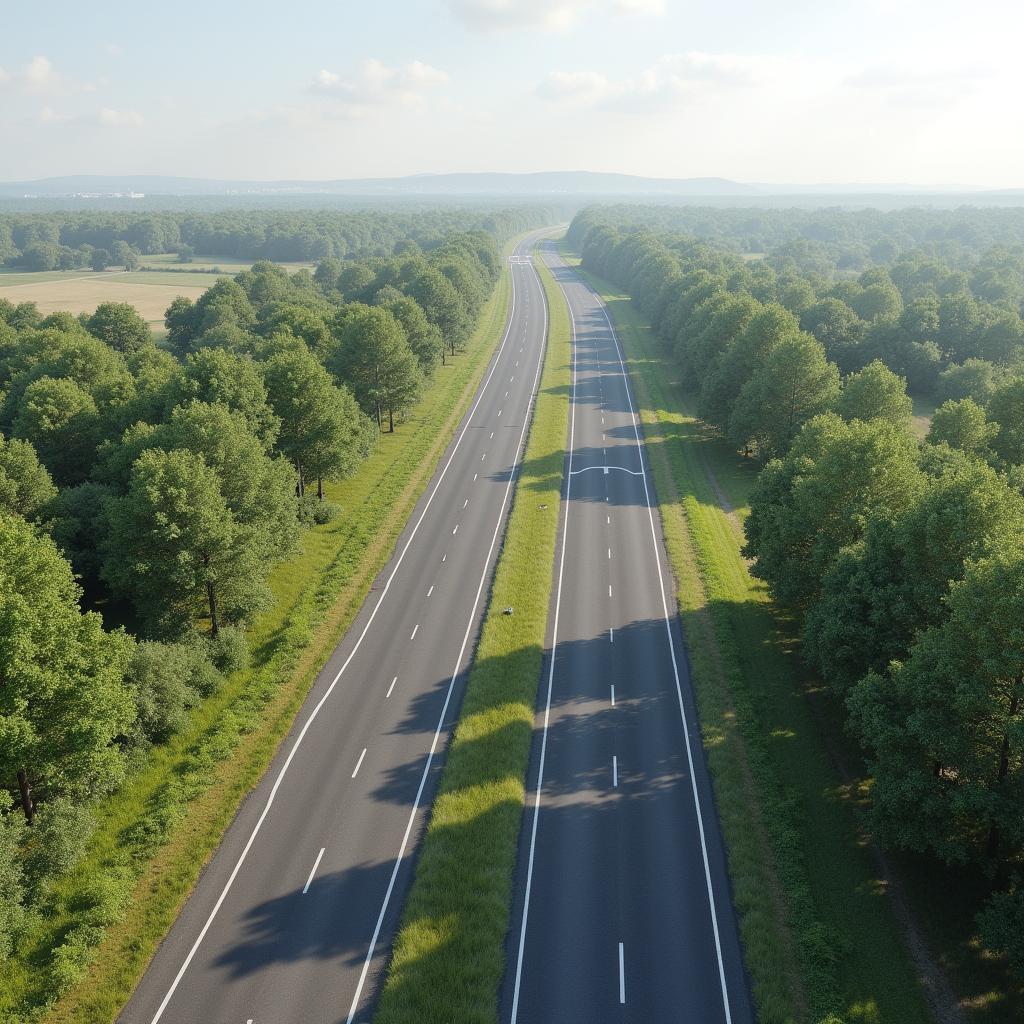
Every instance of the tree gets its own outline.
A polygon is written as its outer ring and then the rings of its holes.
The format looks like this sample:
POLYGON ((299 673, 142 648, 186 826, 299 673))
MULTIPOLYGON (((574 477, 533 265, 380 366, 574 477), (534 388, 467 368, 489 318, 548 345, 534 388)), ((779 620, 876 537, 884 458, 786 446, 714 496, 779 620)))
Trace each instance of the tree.
POLYGON ((894 373, 880 360, 874 360, 858 372, 852 374, 845 379, 835 410, 846 420, 859 419, 865 421, 875 419, 883 419, 906 429, 910 428, 914 404, 906 392, 906 380, 894 373))
POLYGON ((999 428, 991 442, 991 446, 998 458, 1006 465, 1014 465, 1024 463, 1024 378, 1011 381, 996 390, 988 405, 987 414, 989 419, 998 423, 999 428))
POLYGON ((430 377, 439 359, 443 362, 445 351, 444 341, 438 328, 430 323, 422 309, 414 300, 397 292, 392 296, 384 296, 386 302, 379 302, 383 294, 383 290, 377 297, 378 302, 393 315, 404 331, 408 345, 416 358, 422 374, 430 377))
POLYGON ((6 787, 17 790, 17 773, 23 769, 37 799, 66 795, 82 799, 111 789, 123 779, 124 759, 116 740, 130 729, 135 712, 123 681, 132 642, 123 632, 104 632, 99 614, 79 612, 80 592, 69 565, 51 541, 19 517, 0 512, 0 691, 0 775, 6 787))
POLYGON ((263 366, 270 403, 282 423, 277 447, 295 466, 297 477, 297 491, 300 497, 304 495, 307 480, 316 478, 318 498, 323 498, 322 483, 323 479, 338 479, 350 473, 361 458, 367 454, 370 437, 367 427, 373 428, 347 388, 335 386, 329 374, 308 350, 301 348, 279 352, 263 366))
POLYGON ((216 348, 207 348, 191 354, 186 360, 181 374, 171 380, 167 386, 165 402, 166 413, 170 414, 175 407, 196 401, 209 404, 221 404, 242 416, 252 434, 258 437, 268 451, 272 447, 280 425, 268 403, 268 395, 261 368, 251 357, 216 348))
POLYGON ((412 281, 406 291, 422 308, 429 321, 439 329, 453 357, 458 346, 462 344, 468 334, 472 324, 471 316, 463 299, 449 280, 435 268, 428 268, 412 281))
POLYGON ((43 376, 32 381, 24 391, 18 412, 12 424, 12 436, 31 442, 43 463, 61 485, 75 484, 85 479, 93 462, 99 437, 99 414, 93 397, 72 379, 43 376))
POLYGON ((701 385, 700 408, 702 417, 724 428, 728 426, 733 405, 747 380, 763 365, 772 351, 784 341, 797 337, 800 329, 796 317, 779 304, 763 306, 751 318, 742 332, 713 362, 701 385))
POLYGON ((107 511, 110 523, 103 574, 115 590, 129 595, 152 628, 179 633, 190 625, 200 602, 205 602, 213 636, 217 636, 224 606, 242 594, 250 580, 262 575, 257 553, 241 539, 221 490, 218 475, 193 452, 146 450, 133 465, 129 490, 124 497, 110 501, 107 511))
POLYGON ((749 449, 751 443, 756 444, 759 455, 765 460, 784 454, 796 432, 809 419, 830 409, 839 395, 839 373, 834 364, 827 361, 822 345, 812 336, 799 333, 779 343, 771 352, 763 365, 746 381, 733 407, 729 431, 730 437, 738 447, 749 449))
POLYGON ((29 442, 17 439, 6 440, 0 433, 0 508, 23 517, 32 522, 39 522, 49 505, 57 495, 57 491, 47 470, 39 461, 34 448, 29 442))
POLYGON ((767 582, 776 600, 804 610, 819 594, 822 578, 842 548, 861 539, 868 516, 891 514, 905 505, 921 488, 924 480, 916 464, 916 440, 908 433, 883 420, 846 422, 833 414, 826 414, 806 422, 783 460, 773 460, 762 470, 751 497, 751 510, 746 522, 746 555, 756 559, 754 574, 767 582))
POLYGON ((101 272, 107 269, 112 263, 112 257, 110 252, 104 248, 94 248, 90 255, 90 260, 92 269, 97 272, 101 272))
POLYGON ((152 335, 148 324, 130 304, 109 302, 100 304, 86 323, 86 328, 94 337, 98 338, 116 350, 125 353, 138 351, 143 348, 152 345, 152 335))
POLYGON ((839 298, 827 297, 802 311, 800 324, 803 329, 813 334, 824 346, 827 357, 836 363, 842 372, 848 373, 860 363, 858 348, 862 339, 865 325, 850 306, 839 298))
POLYGON ((869 518, 862 540, 842 550, 823 578, 820 596, 809 608, 803 625, 804 655, 841 694, 869 671, 883 672, 891 661, 905 659, 916 636, 924 629, 943 621, 947 612, 944 603, 951 582, 962 578, 966 562, 985 556, 1016 538, 1024 513, 1024 499, 988 466, 960 453, 949 453, 937 474, 928 476, 921 492, 896 511, 869 518))
POLYGON ((381 428, 383 411, 387 410, 389 417, 389 431, 394 430, 394 413, 404 410, 414 399, 422 382, 416 360, 406 342, 401 326, 392 314, 385 309, 354 304, 347 308, 337 327, 338 349, 329 366, 337 379, 350 385, 362 408, 375 416, 377 423, 381 428))
POLYGON ((1008 842, 1018 849, 1024 840, 1024 656, 1024 553, 1016 546, 968 565, 963 580, 953 585, 948 596, 949 619, 921 634, 905 663, 895 662, 886 676, 873 672, 858 683, 848 698, 852 729, 871 754, 873 817, 882 835, 903 848, 932 851, 950 864, 985 857, 991 861, 1001 857, 1008 842))
POLYGON ((933 413, 927 440, 934 445, 945 444, 986 461, 992 457, 991 441, 1000 428, 998 424, 987 421, 985 410, 968 397, 959 401, 946 401, 933 413))

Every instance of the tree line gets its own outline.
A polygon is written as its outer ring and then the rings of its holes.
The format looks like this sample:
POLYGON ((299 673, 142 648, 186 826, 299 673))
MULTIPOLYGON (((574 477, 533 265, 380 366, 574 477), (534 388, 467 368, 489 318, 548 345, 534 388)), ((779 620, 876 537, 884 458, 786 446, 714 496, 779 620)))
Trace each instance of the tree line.
POLYGON ((627 290, 650 319, 671 369, 697 398, 699 414, 762 466, 750 503, 745 552, 775 599, 800 625, 802 655, 828 685, 845 713, 846 728, 862 747, 873 780, 871 816, 874 832, 884 843, 980 869, 991 881, 991 896, 978 915, 983 939, 1024 974, 1024 522, 1024 371, 1019 326, 1024 283, 1024 252, 1001 248, 978 253, 969 269, 957 271, 916 250, 902 255, 890 267, 829 278, 798 272, 789 261, 747 261, 705 240, 602 222, 593 211, 571 230, 582 250, 584 266, 627 290), (948 389, 984 362, 988 391, 948 400, 936 411, 926 440, 920 442, 911 428, 912 402, 907 393, 907 352, 916 348, 933 352, 946 367, 938 377, 948 389), (854 342, 847 329, 856 320, 868 325, 854 342))
POLYGON ((332 259, 294 275, 267 261, 212 286, 198 300, 176 299, 166 313, 167 339, 157 346, 144 320, 128 304, 104 303, 92 315, 40 314, 33 304, 0 300, 0 710, 0 952, 4 956, 37 912, 53 879, 81 854, 91 828, 91 806, 126 782, 152 744, 164 743, 186 724, 190 710, 218 689, 225 675, 246 663, 245 625, 271 600, 267 580, 272 567, 298 549, 304 528, 341 513, 325 499, 323 484, 349 475, 431 381, 437 366, 462 348, 498 278, 500 261, 493 235, 455 232, 426 252, 409 239, 397 255, 345 263, 332 259))
POLYGON ((139 256, 178 252, 185 260, 196 254, 285 262, 316 262, 326 258, 357 259, 389 256, 399 244, 411 241, 426 251, 443 244, 451 233, 485 231, 500 242, 524 231, 554 221, 554 211, 543 207, 522 205, 502 210, 473 206, 443 206, 385 211, 285 210, 158 211, 145 213, 64 211, 0 215, 0 264, 32 271, 69 270, 87 266, 97 270, 138 261, 139 256))

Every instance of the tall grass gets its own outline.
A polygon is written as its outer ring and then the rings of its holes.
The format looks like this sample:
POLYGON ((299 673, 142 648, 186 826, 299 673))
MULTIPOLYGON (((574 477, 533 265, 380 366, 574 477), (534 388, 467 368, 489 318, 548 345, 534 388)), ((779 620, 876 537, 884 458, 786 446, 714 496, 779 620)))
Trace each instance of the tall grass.
POLYGON ((492 1024, 497 1015, 497 995, 504 969, 504 944, 510 911, 516 850, 525 797, 525 785, 551 589, 568 421, 571 350, 567 309, 548 270, 540 268, 550 312, 548 349, 524 462, 461 715, 450 748, 375 1019, 380 1024, 492 1024), (515 615, 505 616, 497 610, 513 605, 515 615))

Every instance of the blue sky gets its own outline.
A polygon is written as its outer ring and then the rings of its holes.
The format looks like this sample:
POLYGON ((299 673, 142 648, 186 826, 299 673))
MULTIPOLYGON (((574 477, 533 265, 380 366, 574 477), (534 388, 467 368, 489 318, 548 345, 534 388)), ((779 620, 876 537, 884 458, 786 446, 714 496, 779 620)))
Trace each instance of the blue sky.
POLYGON ((1019 129, 1024 72, 1018 53, 1024 8, 1010 0, 803 0, 691 2, 664 0, 380 0, 376 3, 184 0, 166 6, 99 0, 92 5, 51 0, 44 5, 6 5, 0 37, 0 181, 76 173, 153 173, 266 179, 383 176, 443 171, 585 169, 680 177, 717 175, 750 181, 961 183, 1024 187, 1024 135, 1019 129))

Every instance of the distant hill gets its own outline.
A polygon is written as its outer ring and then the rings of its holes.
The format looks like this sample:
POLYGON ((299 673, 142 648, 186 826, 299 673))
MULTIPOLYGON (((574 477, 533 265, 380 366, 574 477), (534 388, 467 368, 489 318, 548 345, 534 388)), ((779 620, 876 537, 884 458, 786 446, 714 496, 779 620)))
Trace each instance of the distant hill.
POLYGON ((208 179, 145 175, 76 175, 0 184, 0 196, 9 198, 36 197, 63 197, 86 194, 205 195, 295 195, 308 194, 407 196, 499 195, 535 196, 554 195, 739 195, 757 191, 750 186, 719 178, 665 179, 583 171, 577 172, 427 174, 403 177, 324 180, 281 180, 273 181, 208 179))
POLYGON ((586 200, 592 197, 699 200, 706 199, 723 203, 764 200, 833 197, 903 197, 973 196, 983 201, 1002 196, 1021 198, 1021 189, 984 190, 962 185, 928 186, 893 183, 800 184, 792 183, 745 183, 719 177, 659 178, 589 171, 552 171, 532 173, 471 173, 425 174, 400 177, 321 180, 236 180, 144 175, 74 175, 0 184, 0 199, 64 200, 70 198, 144 195, 148 197, 228 197, 237 201, 249 197, 266 201, 313 197, 417 199, 470 197, 573 198, 586 200))

